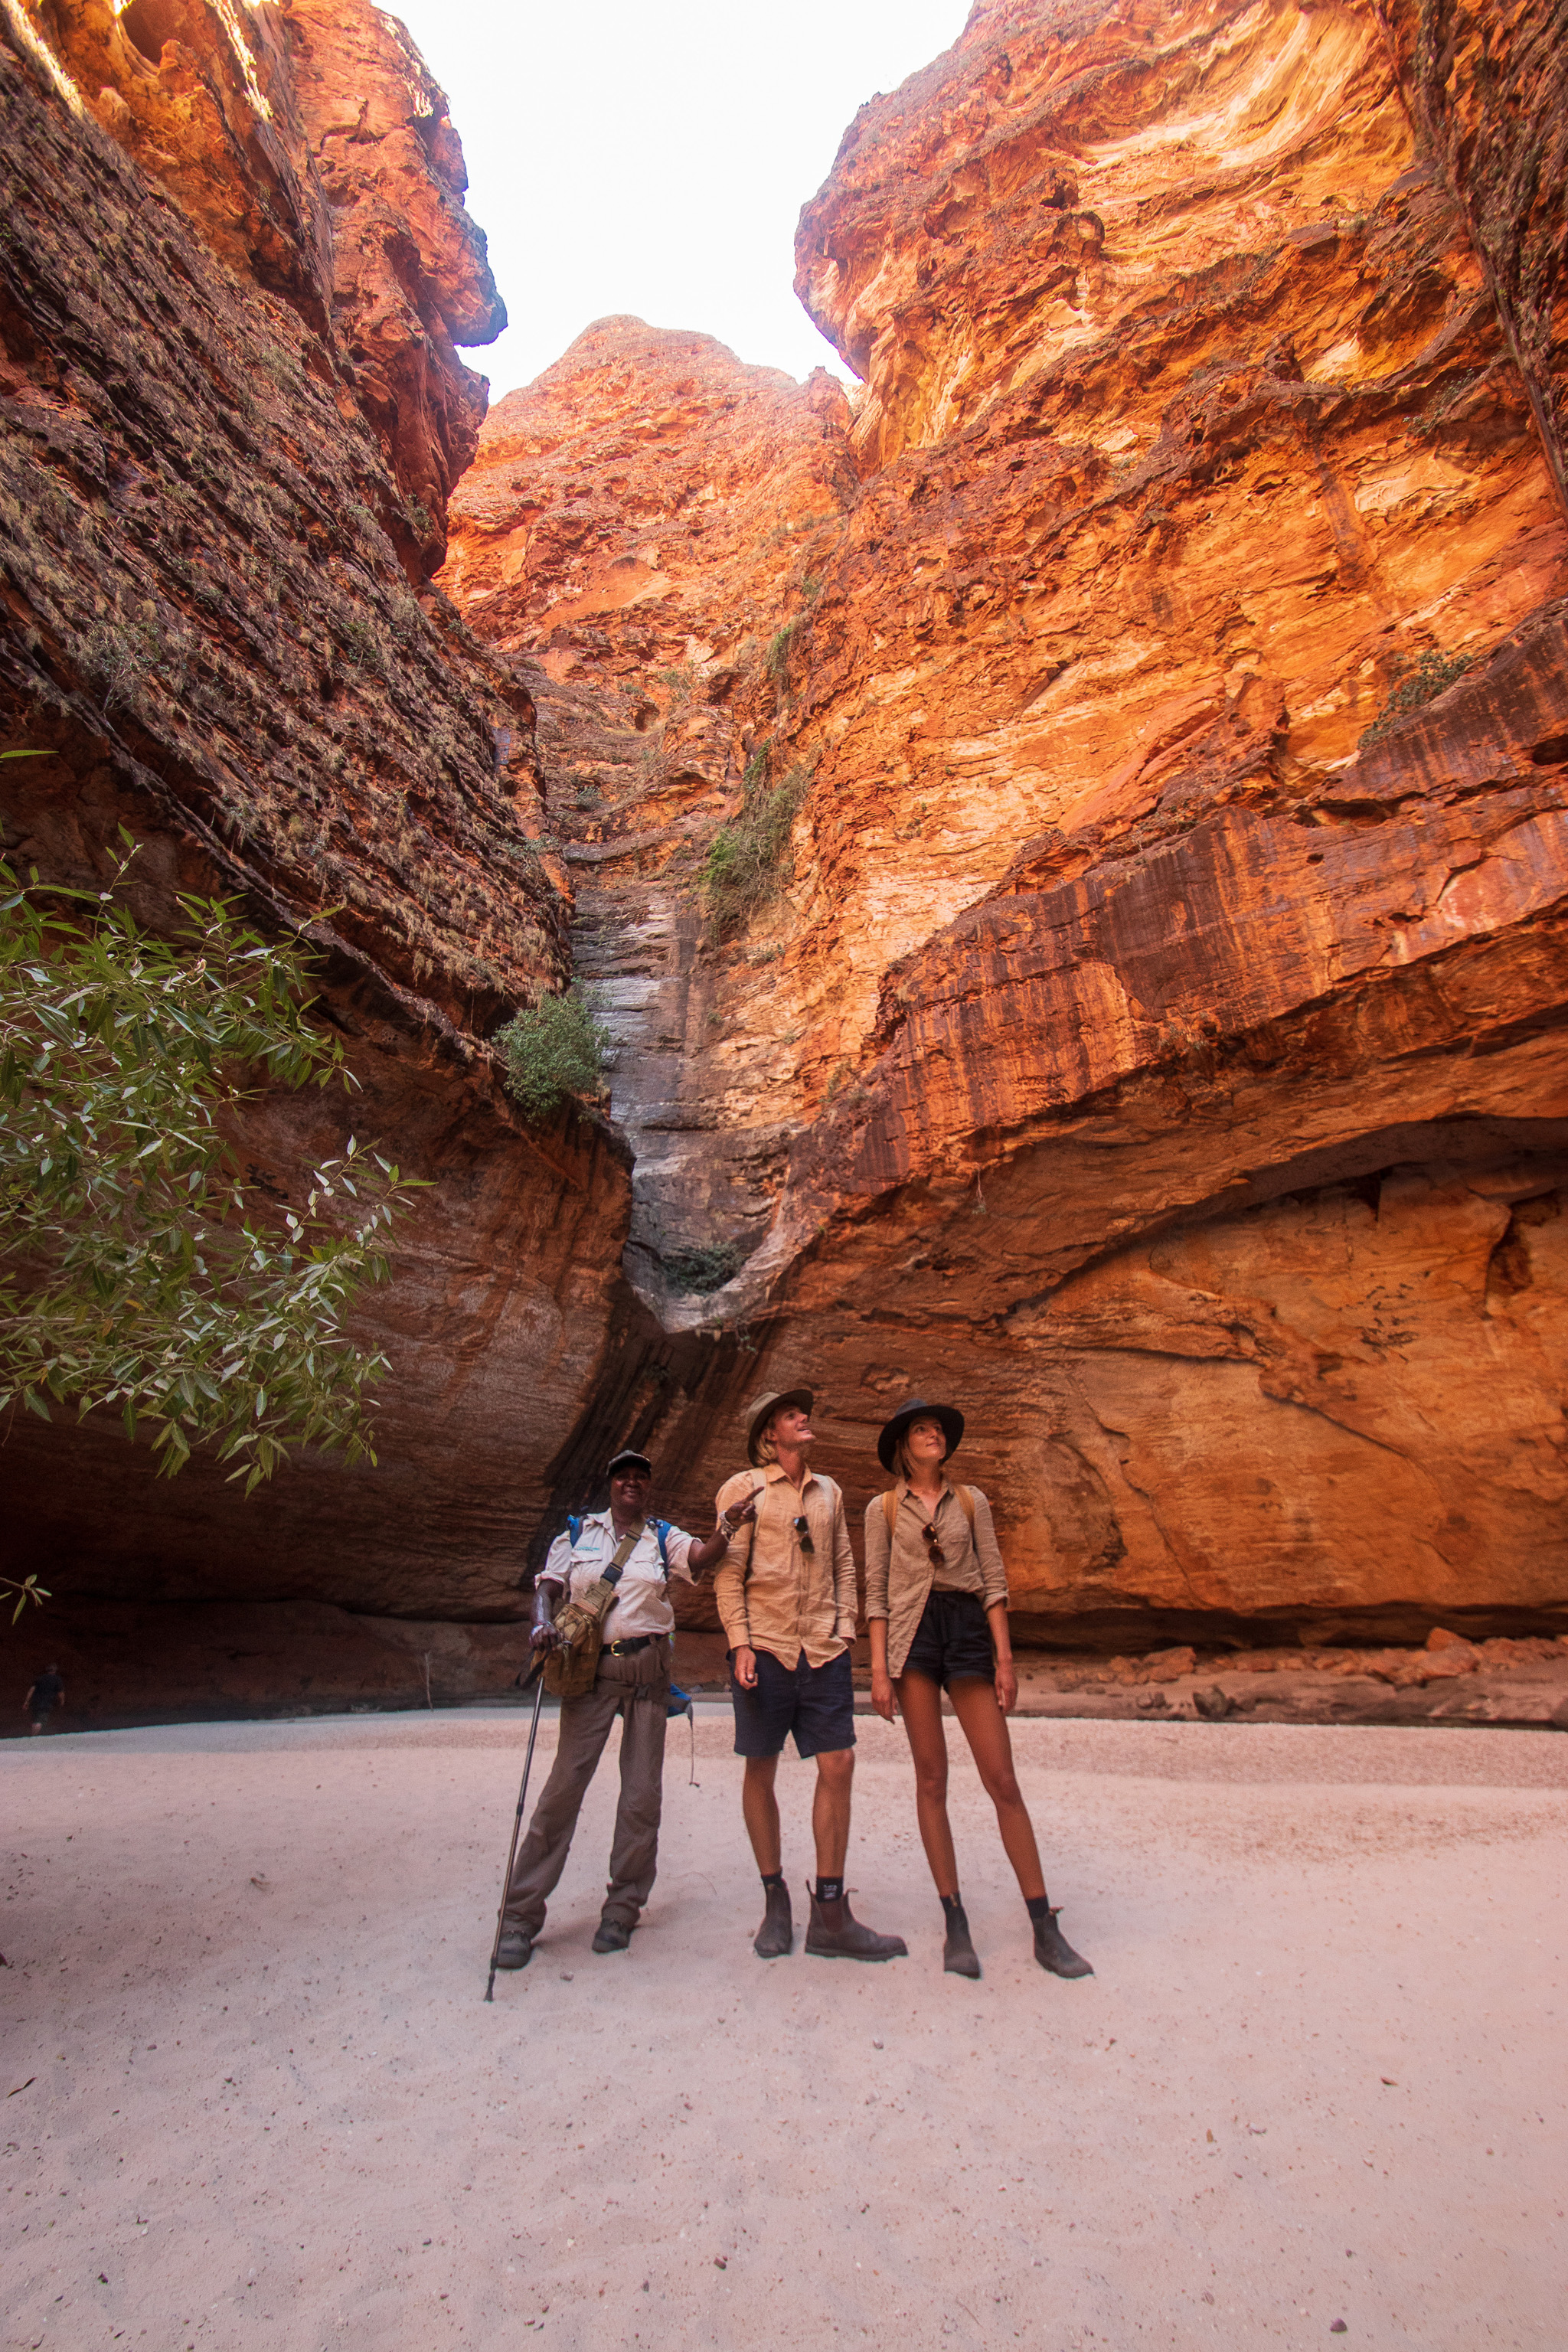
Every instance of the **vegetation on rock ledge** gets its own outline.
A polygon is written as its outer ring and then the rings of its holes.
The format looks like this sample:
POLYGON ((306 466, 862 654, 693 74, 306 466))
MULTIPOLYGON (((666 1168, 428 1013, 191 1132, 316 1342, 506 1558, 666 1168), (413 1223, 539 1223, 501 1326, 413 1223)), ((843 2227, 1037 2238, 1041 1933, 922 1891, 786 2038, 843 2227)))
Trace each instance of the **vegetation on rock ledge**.
POLYGON ((595 1099, 603 1094, 605 1059, 611 1033, 596 1020, 581 992, 574 984, 560 994, 544 997, 536 1006, 520 1012, 492 1040, 505 1065, 507 1088, 531 1122, 552 1116, 568 1097, 595 1099))
POLYGON ((744 772, 744 795, 740 811, 713 836, 699 877, 715 936, 724 938, 739 929, 790 878, 789 835, 810 782, 810 765, 798 763, 776 787, 766 782, 770 743, 764 743, 753 755, 744 772))
POLYGON ((724 1286, 736 1275, 748 1254, 740 1243, 732 1241, 664 1254, 662 1264, 672 1288, 696 1294, 709 1294, 724 1286))
POLYGON ((1384 739, 1404 719, 1447 690, 1470 668, 1470 661, 1463 656, 1447 656, 1428 649, 1414 664, 1403 656, 1395 656, 1391 665, 1389 691, 1373 723, 1359 737, 1359 748, 1367 748, 1384 739))

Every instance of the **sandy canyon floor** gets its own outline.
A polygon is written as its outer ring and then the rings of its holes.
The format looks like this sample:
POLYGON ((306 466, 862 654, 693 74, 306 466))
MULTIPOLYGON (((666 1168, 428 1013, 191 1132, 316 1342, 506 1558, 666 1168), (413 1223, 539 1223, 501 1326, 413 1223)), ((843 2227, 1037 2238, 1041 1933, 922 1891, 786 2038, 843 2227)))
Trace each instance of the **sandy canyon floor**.
MULTIPOLYGON (((1016 1727, 1020 1761, 1067 1930, 1097 1964, 1093 1981, 1063 1985, 1035 1968, 984 1801, 966 1761, 955 1764, 954 1816, 984 1982, 945 1979, 900 1733, 862 1723, 850 1879, 862 1916, 907 1935, 910 1957, 881 1968, 752 1957, 758 1890, 740 1832, 738 1767, 717 1711, 699 1723, 692 1788, 685 1725, 671 1726, 661 1878, 628 1956, 591 1956, 614 1798, 613 1750, 600 1772, 547 1931, 529 1969, 479 1996, 526 1727, 516 1714, 184 1727, 52 1738, 6 1747, 5 2345, 32 2347, 328 2347, 669 2345, 1127 2347, 1563 2346, 1568 2177, 1565 1987, 1568 1742, 1554 1732, 1029 1721, 1016 1727)), ((783 1772, 787 1869, 800 1901, 811 1776, 794 1762, 783 1772)))

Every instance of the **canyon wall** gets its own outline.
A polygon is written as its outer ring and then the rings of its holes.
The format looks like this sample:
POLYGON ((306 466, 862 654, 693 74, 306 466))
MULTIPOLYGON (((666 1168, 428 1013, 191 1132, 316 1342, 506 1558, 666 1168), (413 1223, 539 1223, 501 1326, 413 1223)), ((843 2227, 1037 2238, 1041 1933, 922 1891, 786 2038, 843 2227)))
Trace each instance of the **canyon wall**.
MULTIPOLYGON (((457 352, 501 323, 446 104, 395 23, 362 1, 0 0, 5 207, 0 243, 0 740, 53 755, 5 767, 5 853, 54 879, 102 881, 121 822, 142 845, 127 887, 160 924, 182 887, 229 890, 262 922, 311 941, 361 1093, 257 1100, 246 1158, 275 1196, 353 1129, 431 1182, 363 1330, 389 1353, 377 1470, 302 1461, 245 1505, 209 1464, 160 1485, 113 1430, 15 1425, 0 1460, 12 1555, 79 1604, 299 1607, 300 1641, 360 1653, 326 1610, 413 1624, 515 1618, 529 1561, 624 1438, 657 1454, 664 1507, 702 1524, 753 1391, 805 1378, 821 1389, 823 1461, 863 1504, 880 1420, 915 1389, 952 1396, 971 1417, 958 1467, 996 1497, 1022 1637, 1105 1645, 1300 1630, 1375 1637, 1565 1623, 1563 861, 1568 729, 1557 215, 1563 47, 1500 0, 1435 19, 1405 2, 978 5, 952 50, 858 114, 798 232, 798 290, 860 383, 750 368, 708 337, 606 319, 494 413, 457 352), (529 1129, 500 1088, 488 1043, 505 1016, 574 972, 594 989, 614 1038, 611 1108, 529 1129)), ((189 1654, 249 1654, 237 1615, 189 1654)))
POLYGON ((505 318, 462 199, 463 157, 442 100, 397 26, 362 0, 302 0, 255 10, 216 0, 5 2, 0 19, 5 200, 0 251, 0 742, 52 754, 4 766, 5 856, 49 879, 102 884, 123 823, 141 843, 127 887, 145 919, 170 925, 179 888, 223 889, 266 926, 310 942, 359 1091, 258 1099, 243 1139, 251 1178, 279 1202, 352 1131, 432 1184, 406 1225, 395 1286, 367 1297, 360 1327, 393 1360, 380 1418, 380 1470, 303 1460, 246 1504, 206 1461, 170 1486, 110 1427, 16 1419, 0 1455, 8 1560, 61 1593, 310 1599, 398 1614, 511 1614, 552 1459, 574 1429, 606 1339, 629 1204, 625 1147, 586 1118, 529 1131, 500 1087, 484 1041, 502 1016, 566 975, 571 896, 563 868, 542 850, 534 709, 513 672, 471 636, 427 574, 444 552, 446 492, 474 450, 486 393, 453 346, 493 335, 505 318))
MULTIPOLYGON (((1436 55, 1412 10, 1163 5, 977 6, 954 49, 858 116, 796 240, 801 299, 864 382, 848 404, 825 378, 797 388, 700 339, 605 320, 535 385, 499 404, 455 500, 446 583, 475 631, 516 660, 540 706, 548 826, 579 887, 576 953, 617 1038, 613 1108, 637 1154, 627 1272, 665 1328, 734 1340, 760 1388, 807 1378, 822 1388, 824 1458, 859 1500, 875 1483, 875 1427, 912 1390, 951 1395, 971 1415, 967 1473, 995 1496, 1025 1625, 1067 1640, 1285 1622, 1415 1631, 1461 1612, 1558 1622, 1567 1603, 1563 1204, 1567 536, 1554 460, 1547 165, 1563 119, 1554 61, 1511 32, 1515 80, 1542 102, 1511 114, 1487 65, 1503 15, 1473 10, 1467 41, 1436 55), (740 915, 700 877, 769 801, 792 824, 771 895, 740 915), (1542 194, 1514 255, 1497 195, 1530 152, 1542 194)), ((735 1453, 733 1417, 676 1391, 643 1424, 679 1507, 696 1516, 735 1453)))

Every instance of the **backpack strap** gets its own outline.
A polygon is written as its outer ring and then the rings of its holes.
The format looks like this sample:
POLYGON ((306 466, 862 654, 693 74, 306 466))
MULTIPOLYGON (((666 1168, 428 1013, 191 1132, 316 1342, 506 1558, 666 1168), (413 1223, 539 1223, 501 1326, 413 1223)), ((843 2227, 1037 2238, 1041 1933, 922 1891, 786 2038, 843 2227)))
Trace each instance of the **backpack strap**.
POLYGON ((895 1490, 889 1489, 885 1491, 881 1498, 889 1534, 890 1538, 895 1531, 898 1507, 898 1497, 895 1490))
POLYGON ((582 1515, 569 1515, 566 1523, 571 1547, 574 1551, 580 1539, 584 1520, 582 1515))
POLYGON ((657 1536, 661 1572, 667 1582, 668 1578, 668 1539, 671 1529, 672 1523, 656 1518, 652 1523, 657 1536))
POLYGON ((975 1529, 975 1507, 972 1490, 966 1486, 960 1485, 953 1488, 968 1522, 972 1538, 975 1529))

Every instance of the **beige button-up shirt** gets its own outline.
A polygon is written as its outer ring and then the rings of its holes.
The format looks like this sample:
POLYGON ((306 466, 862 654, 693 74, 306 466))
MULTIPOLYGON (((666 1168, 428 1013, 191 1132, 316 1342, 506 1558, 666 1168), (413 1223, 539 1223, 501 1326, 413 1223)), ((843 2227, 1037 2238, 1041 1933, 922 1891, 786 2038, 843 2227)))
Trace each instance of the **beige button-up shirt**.
POLYGON ((987 1497, 976 1487, 967 1489, 974 1509, 973 1533, 953 1486, 947 1482, 932 1514, 900 1478, 893 1488, 898 1506, 890 1536, 883 1496, 874 1496, 866 1511, 867 1618, 888 1621, 889 1674, 895 1678, 901 1673, 931 1591, 971 1591, 987 1607, 1008 1601, 1006 1580, 987 1497), (921 1529, 931 1523, 945 1560, 935 1569, 921 1529))
POLYGON ((857 1628, 858 1604, 856 1573, 841 1491, 831 1478, 808 1469, 800 1490, 789 1483, 780 1465, 771 1464, 764 1470, 742 1472, 725 1483, 716 1498, 719 1511, 739 1507, 754 1492, 758 1497, 756 1520, 738 1529, 715 1575, 715 1599, 729 1646, 765 1650, 788 1667, 795 1667, 803 1651, 812 1667, 820 1666, 847 1650, 857 1628), (814 1551, 804 1553, 793 1520, 805 1516, 814 1551))

